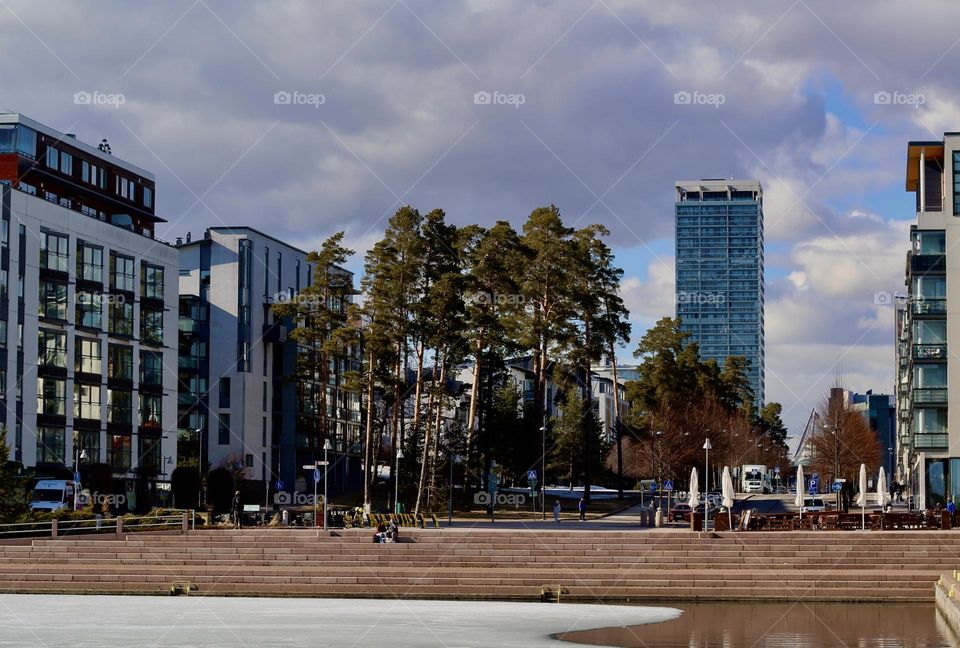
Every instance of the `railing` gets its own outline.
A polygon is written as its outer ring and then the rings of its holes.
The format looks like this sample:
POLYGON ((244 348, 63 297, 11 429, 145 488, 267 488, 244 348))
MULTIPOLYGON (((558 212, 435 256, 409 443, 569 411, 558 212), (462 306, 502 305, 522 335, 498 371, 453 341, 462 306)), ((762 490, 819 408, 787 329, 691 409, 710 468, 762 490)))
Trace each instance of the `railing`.
POLYGON ((189 511, 178 514, 150 516, 120 516, 113 518, 96 518, 77 520, 55 520, 6 524, 0 525, 0 538, 55 537, 63 535, 92 534, 112 532, 119 535, 125 532, 132 532, 158 530, 179 530, 184 533, 193 528, 194 520, 194 511, 189 511))
POLYGON ((186 317, 180 317, 178 321, 178 327, 180 332, 191 334, 196 333, 198 329, 198 322, 192 318, 186 317))
POLYGON ((918 404, 923 403, 943 403, 947 402, 947 388, 915 388, 913 391, 913 401, 918 404))
POLYGON ((944 272, 946 264, 945 261, 947 257, 943 254, 915 254, 911 256, 911 269, 915 272, 944 272))
POLYGON ((947 344, 913 344, 913 358, 922 360, 925 359, 947 359, 947 344))
POLYGON ((915 449, 939 449, 948 447, 948 434, 913 434, 913 444, 915 449))
POLYGON ((919 299, 913 303, 913 314, 918 315, 942 315, 947 313, 947 304, 945 299, 919 299))

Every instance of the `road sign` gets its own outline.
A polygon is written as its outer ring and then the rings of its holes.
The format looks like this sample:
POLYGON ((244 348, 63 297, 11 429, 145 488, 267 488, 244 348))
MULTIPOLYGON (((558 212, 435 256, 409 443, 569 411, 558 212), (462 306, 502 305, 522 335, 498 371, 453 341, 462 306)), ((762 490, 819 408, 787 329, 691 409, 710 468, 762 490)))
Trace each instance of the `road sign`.
POLYGON ((488 493, 496 493, 498 490, 498 476, 493 472, 488 473, 488 493))
POLYGON ((80 475, 79 471, 76 471, 74 474, 74 481, 76 482, 80 482, 80 475))
POLYGON ((775 466, 774 470, 774 474, 779 475, 781 471, 780 466, 775 466))
POLYGON ((817 494, 817 489, 815 485, 811 484, 808 492, 811 496, 817 494))
POLYGON ((321 477, 321 473, 318 469, 314 469, 313 474, 313 479, 316 483, 317 482, 319 481, 321 477))
POLYGON ((650 491, 653 492, 657 490, 657 485, 656 481, 654 481, 650 483, 650 491))
POLYGON ((674 486, 672 481, 667 479, 664 483, 663 488, 664 490, 669 492, 674 490, 674 486))
POLYGON ((836 493, 840 492, 842 488, 842 484, 836 481, 832 484, 831 488, 832 492, 836 493))
POLYGON ((275 483, 275 490, 280 491, 282 491, 284 487, 284 483, 283 481, 278 479, 275 483))

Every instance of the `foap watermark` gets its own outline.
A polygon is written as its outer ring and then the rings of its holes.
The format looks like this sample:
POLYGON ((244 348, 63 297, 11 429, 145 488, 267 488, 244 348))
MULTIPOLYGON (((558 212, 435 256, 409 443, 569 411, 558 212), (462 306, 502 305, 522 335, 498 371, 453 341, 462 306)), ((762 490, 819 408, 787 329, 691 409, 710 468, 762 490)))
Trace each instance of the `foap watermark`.
POLYGON ((521 493, 500 493, 492 494, 481 490, 474 495, 474 504, 480 506, 489 506, 493 504, 500 506, 522 506, 526 501, 526 496, 521 493))
POLYGON ((288 91, 282 90, 274 93, 273 100, 275 105, 308 106, 312 106, 317 109, 326 102, 326 98, 324 94, 320 93, 306 93, 299 91, 288 91))
POLYGON ((104 305, 121 304, 126 303, 127 299, 125 295, 121 294, 103 293, 81 291, 76 293, 76 300, 79 305, 99 308, 104 305))
POLYGON ((677 303, 682 304, 711 305, 719 306, 726 304, 726 295, 721 292, 689 291, 678 291, 676 295, 677 303))
POLYGON ((478 292, 467 295, 465 299, 467 303, 482 305, 514 306, 523 304, 525 301, 524 295, 513 293, 498 293, 478 292))
POLYGON ((89 505, 97 505, 110 507, 113 506, 121 506, 125 504, 127 500, 126 495, 122 494, 102 494, 98 492, 90 493, 85 492, 78 494, 77 499, 78 505, 82 507, 89 505))
POLYGON ((296 304, 304 306, 321 306, 325 303, 321 295, 299 293, 287 291, 281 291, 273 294, 273 302, 279 304, 296 304))
POLYGON ((674 93, 673 98, 674 104, 679 105, 713 106, 714 108, 718 108, 725 103, 726 99, 724 94, 720 93, 705 93, 698 91, 690 91, 682 90, 674 93))
POLYGON ((897 91, 890 92, 888 91, 879 91, 874 94, 873 100, 875 105, 885 105, 910 106, 917 108, 926 103, 926 98, 924 94, 918 93, 904 93, 897 91))
POLYGON ((512 106, 517 109, 526 102, 525 94, 519 93, 504 93, 497 91, 479 91, 473 94, 473 100, 475 105, 501 105, 512 106))
POLYGON ((75 105, 111 106, 117 108, 126 103, 126 98, 124 94, 118 93, 106 93, 98 91, 84 91, 74 92, 73 99, 75 105))
POLYGON ((321 496, 315 496, 311 493, 303 493, 296 491, 292 492, 280 491, 274 494, 273 500, 276 505, 285 506, 314 506, 323 500, 321 496))

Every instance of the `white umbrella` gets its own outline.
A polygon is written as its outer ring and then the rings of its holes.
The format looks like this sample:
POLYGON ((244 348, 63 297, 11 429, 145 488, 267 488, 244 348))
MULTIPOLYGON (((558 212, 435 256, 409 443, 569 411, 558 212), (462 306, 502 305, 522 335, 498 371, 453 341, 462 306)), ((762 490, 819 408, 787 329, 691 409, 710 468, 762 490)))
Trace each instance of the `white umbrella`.
POLYGON ((796 486, 796 490, 795 505, 799 508, 801 520, 802 520, 802 514, 804 486, 804 477, 802 464, 797 467, 796 486))
POLYGON ((887 491, 887 487, 885 470, 882 465, 879 470, 876 495, 877 503, 882 509, 890 502, 890 497, 887 491))
POLYGON ((692 470, 690 479, 688 504, 691 508, 691 515, 699 505, 700 501, 699 496, 699 485, 697 469, 694 467, 692 470))
POLYGON ((867 479, 866 466, 862 462, 859 475, 859 493, 856 501, 857 505, 861 506, 862 512, 862 527, 865 531, 865 508, 867 501, 867 479))
POLYGON ((728 511, 728 520, 730 528, 732 529, 732 507, 734 503, 734 496, 735 494, 734 487, 729 467, 725 465, 722 475, 722 493, 723 499, 722 504, 728 511))

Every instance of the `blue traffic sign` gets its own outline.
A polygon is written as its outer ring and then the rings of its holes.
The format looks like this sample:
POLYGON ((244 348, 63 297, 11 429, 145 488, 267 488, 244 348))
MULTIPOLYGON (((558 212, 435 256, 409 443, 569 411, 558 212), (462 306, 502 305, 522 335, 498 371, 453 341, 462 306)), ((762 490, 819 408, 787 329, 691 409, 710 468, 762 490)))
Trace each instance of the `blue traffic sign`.
POLYGON ((314 482, 319 482, 321 477, 321 474, 319 469, 314 469, 313 474, 313 478, 314 482))
POLYGON ((538 474, 536 470, 528 470, 527 475, 527 480, 530 481, 537 481, 538 477, 538 474))
POLYGON ((76 471, 74 474, 74 481, 76 482, 80 482, 80 475, 79 471, 76 471))
POLYGON ((841 483, 837 482, 834 482, 831 487, 832 492, 837 493, 841 491, 842 487, 841 483))
POLYGON ((282 491, 284 487, 284 483, 283 481, 278 479, 275 483, 275 490, 280 491, 282 491))
POLYGON ((812 483, 808 491, 810 495, 816 495, 817 493, 817 489, 812 483))
POLYGON ((657 490, 657 484, 655 481, 650 483, 650 491, 653 492, 657 490))
POLYGON ((672 481, 667 479, 664 483, 663 487, 665 491, 672 491, 674 490, 674 486, 672 481))

